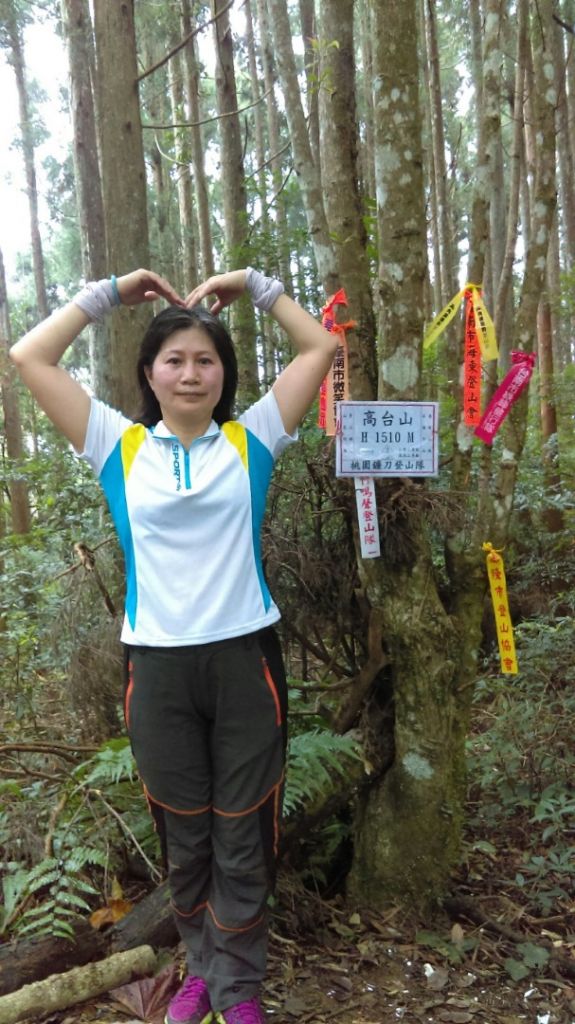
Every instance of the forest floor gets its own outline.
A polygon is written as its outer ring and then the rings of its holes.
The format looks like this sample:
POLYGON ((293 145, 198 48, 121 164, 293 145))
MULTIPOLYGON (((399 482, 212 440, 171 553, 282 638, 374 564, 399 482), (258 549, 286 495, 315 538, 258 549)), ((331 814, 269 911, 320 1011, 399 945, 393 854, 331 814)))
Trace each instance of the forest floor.
MULTIPOLYGON (((403 919, 398 908, 382 914, 349 910, 340 898, 328 902, 311 895, 303 917, 315 920, 306 933, 291 938, 281 909, 272 929, 269 974, 263 990, 263 1002, 270 1024, 451 1024, 575 1024, 575 943, 566 938, 565 921, 552 923, 545 928, 517 910, 521 931, 510 935, 510 926, 498 924, 502 917, 509 921, 509 904, 499 897, 498 905, 465 885, 466 899, 475 903, 481 924, 445 916, 434 921, 435 932, 412 919, 403 919), (509 962, 519 964, 517 946, 522 941, 536 951, 542 941, 552 953, 547 963, 515 981, 509 974, 509 962)), ((166 1003, 178 986, 178 969, 183 962, 178 950, 165 952, 164 966, 156 978, 135 982, 94 1001, 39 1019, 39 1024, 163 1024, 166 1003)))

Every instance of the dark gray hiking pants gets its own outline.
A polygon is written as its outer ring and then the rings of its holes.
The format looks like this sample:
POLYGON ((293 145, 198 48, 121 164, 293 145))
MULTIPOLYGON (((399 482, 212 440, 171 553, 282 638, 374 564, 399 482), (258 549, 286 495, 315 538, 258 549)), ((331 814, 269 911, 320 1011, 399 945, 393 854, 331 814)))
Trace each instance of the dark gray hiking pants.
POLYGON ((161 837, 177 925, 188 952, 188 971, 207 980, 213 1009, 220 1011, 255 994, 265 973, 267 948, 267 900, 272 888, 278 844, 286 741, 287 687, 279 643, 273 628, 245 636, 203 645, 174 648, 129 647, 125 711, 128 730, 140 776, 161 837))

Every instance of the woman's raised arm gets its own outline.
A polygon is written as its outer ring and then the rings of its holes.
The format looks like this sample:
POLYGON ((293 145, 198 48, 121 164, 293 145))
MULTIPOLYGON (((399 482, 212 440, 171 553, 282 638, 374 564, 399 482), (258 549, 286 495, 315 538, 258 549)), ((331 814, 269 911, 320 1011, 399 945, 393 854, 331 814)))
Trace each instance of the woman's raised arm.
MULTIPOLYGON (((90 410, 90 397, 83 387, 68 374, 58 363, 65 351, 94 317, 76 304, 76 300, 84 305, 81 292, 75 299, 43 321, 12 346, 10 355, 25 383, 49 418, 78 451, 83 451, 90 410)), ((138 270, 115 280, 115 304, 133 305, 162 297, 175 304, 183 305, 183 301, 167 281, 151 271, 138 270)))
POLYGON ((317 320, 283 292, 283 286, 276 280, 265 277, 257 271, 248 268, 211 277, 192 291, 186 300, 186 305, 191 307, 210 295, 216 296, 216 300, 210 307, 212 313, 216 314, 247 290, 255 305, 268 311, 287 334, 297 353, 295 357, 274 382, 272 389, 278 404, 286 432, 293 433, 310 407, 334 358, 338 342, 337 335, 327 332, 317 320))

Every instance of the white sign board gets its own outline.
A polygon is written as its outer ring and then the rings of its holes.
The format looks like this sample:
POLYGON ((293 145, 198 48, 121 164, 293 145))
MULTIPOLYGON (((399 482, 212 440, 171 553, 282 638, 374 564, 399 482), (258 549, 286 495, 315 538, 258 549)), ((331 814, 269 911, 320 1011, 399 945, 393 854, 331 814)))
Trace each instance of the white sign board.
POLYGON ((438 475, 438 403, 424 402, 343 401, 338 403, 338 418, 336 436, 336 473, 337 477, 358 476, 387 477, 425 477, 438 475))

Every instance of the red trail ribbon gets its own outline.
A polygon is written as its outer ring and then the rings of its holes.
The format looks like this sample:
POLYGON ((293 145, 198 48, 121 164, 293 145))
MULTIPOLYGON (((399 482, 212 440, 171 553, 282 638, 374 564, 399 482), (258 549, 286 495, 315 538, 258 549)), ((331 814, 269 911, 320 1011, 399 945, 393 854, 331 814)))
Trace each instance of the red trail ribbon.
POLYGON ((478 290, 468 289, 465 291, 466 307, 465 331, 464 372, 464 424, 474 427, 480 424, 481 417, 481 382, 482 354, 477 335, 474 297, 478 290))
POLYGON ((531 379, 536 359, 536 354, 520 351, 511 351, 512 366, 506 376, 499 386, 484 413, 479 424, 475 430, 475 434, 487 444, 491 444, 501 424, 531 379))

